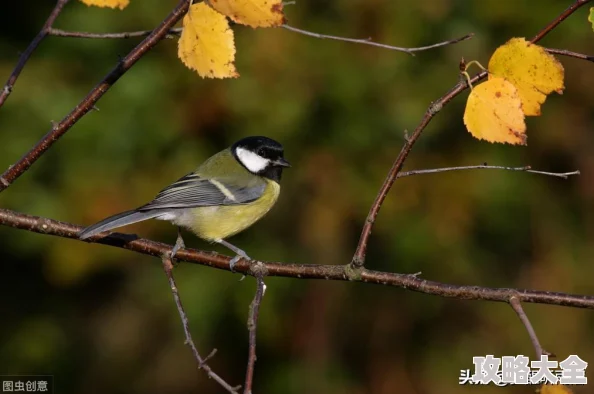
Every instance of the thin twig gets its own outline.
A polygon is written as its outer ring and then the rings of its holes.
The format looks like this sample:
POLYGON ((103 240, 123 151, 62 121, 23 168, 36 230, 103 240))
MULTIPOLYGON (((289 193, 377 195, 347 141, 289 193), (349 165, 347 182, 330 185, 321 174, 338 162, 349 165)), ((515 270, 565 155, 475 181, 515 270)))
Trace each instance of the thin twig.
POLYGON ((576 0, 572 5, 565 10, 556 18, 551 22, 536 35, 530 42, 535 43, 541 40, 550 32, 555 28, 568 17, 574 13, 578 9, 583 6, 592 1, 593 0, 576 0))
MULTIPOLYGON (((521 289, 491 288, 475 286, 462 286, 426 280, 410 274, 400 274, 370 270, 363 268, 355 269, 349 265, 330 265, 292 264, 281 262, 262 262, 261 265, 265 268, 268 275, 304 279, 316 279, 346 281, 353 281, 392 286, 437 296, 470 300, 484 300, 508 303, 511 295, 516 295, 521 302, 525 302, 594 309, 594 296, 576 295, 558 292, 537 291, 521 289)), ((78 233, 84 228, 73 224, 24 214, 6 209, 0 209, 0 224, 33 232, 78 240, 78 233)), ((144 254, 160 257, 165 253, 170 253, 172 249, 170 245, 119 233, 113 233, 109 236, 100 234, 84 241, 119 247, 144 254)), ((178 251, 175 259, 229 271, 230 257, 207 251, 186 249, 178 251)), ((241 259, 233 269, 238 272, 247 275, 254 275, 253 265, 241 259)))
POLYGON ((396 176, 399 178, 423 174, 430 174, 453 171, 472 170, 486 169, 497 170, 517 171, 556 177, 566 179, 570 176, 576 175, 580 175, 580 171, 567 172, 563 173, 548 172, 532 170, 530 166, 518 167, 494 166, 483 164, 483 165, 448 167, 432 169, 418 170, 414 170, 405 172, 401 172, 396 176))
POLYGON ((181 319, 184 332, 186 338, 185 343, 190 347, 195 358, 198 364, 198 369, 203 369, 207 374, 211 378, 221 385, 226 390, 230 393, 237 394, 240 387, 233 387, 224 380, 211 369, 206 363, 216 352, 215 348, 207 357, 203 358, 200 355, 193 341, 189 327, 189 322, 181 301, 176 283, 173 274, 173 265, 170 257, 165 253, 162 258, 163 267, 168 280, 171 291, 181 319))
MULTIPOLYGON (((364 266, 367 248, 372 229, 378 214, 384 201, 394 182, 397 178, 414 145, 424 130, 436 114, 448 103, 471 85, 473 85, 487 76, 487 72, 484 71, 474 76, 469 82, 464 79, 460 79, 457 84, 444 95, 429 105, 423 117, 411 136, 407 138, 400 152, 394 162, 377 194, 375 199, 371 206, 365 222, 363 225, 359 241, 356 250, 350 263, 354 269, 358 269, 364 266)), ((576 0, 576 2, 545 27, 530 41, 534 43, 541 39, 556 26, 579 8, 591 0, 576 0)))
MULTIPOLYGON (((309 36, 321 39, 329 39, 347 42, 369 45, 412 54, 416 52, 432 49, 453 44, 472 38, 475 34, 471 33, 459 38, 421 47, 411 48, 398 47, 375 42, 371 38, 357 39, 321 34, 300 29, 287 25, 282 25, 282 27, 288 30, 309 36)), ((139 31, 115 33, 101 33, 73 32, 56 29, 51 29, 49 33, 54 36, 80 38, 99 39, 123 39, 146 36, 151 31, 139 31)), ((176 38, 182 33, 182 28, 173 28, 167 33, 166 38, 176 38)))
POLYGON ((545 49, 548 53, 566 56, 588 61, 593 62, 594 62, 594 56, 587 55, 570 51, 561 49, 545 48, 545 49))
MULTIPOLYGON (((48 34, 53 36, 77 38, 100 39, 123 39, 143 37, 148 36, 153 30, 148 30, 114 33, 92 33, 86 32, 66 31, 59 29, 51 28, 48 34)), ((183 28, 172 28, 166 33, 165 38, 178 38, 183 28)))
POLYGON ((21 72, 31 55, 41 42, 47 35, 53 24, 65 5, 70 0, 58 0, 54 8, 40 31, 21 55, 17 63, 17 64, 0 93, 0 107, 2 106, 12 91, 13 87, 21 72))
POLYGON ((110 71, 98 85, 94 87, 84 99, 61 121, 56 125, 30 150, 17 162, 1 175, 6 183, 0 184, 0 192, 4 190, 11 184, 34 163, 80 119, 94 108, 97 102, 118 80, 126 72, 143 56, 159 42, 164 38, 167 33, 186 13, 189 7, 188 0, 181 0, 173 10, 150 35, 140 43, 110 71))
POLYGON ((259 314, 259 310, 265 290, 265 285, 262 276, 256 276, 257 287, 255 295, 250 305, 247 324, 249 335, 249 349, 248 358, 244 388, 244 394, 251 394, 252 390, 254 370, 256 359, 257 326, 259 314))
POLYGON ((529 335, 532 344, 535 350, 537 360, 540 360, 543 354, 548 355, 552 354, 544 350, 541 345, 530 321, 524 311, 520 301, 515 295, 514 295, 509 298, 509 303, 516 313, 525 327, 529 335))
POLYGON ((369 45, 391 50, 403 52, 413 55, 415 54, 413 52, 423 51, 453 44, 472 38, 475 33, 471 33, 459 38, 438 43, 427 46, 412 48, 399 47, 375 42, 370 38, 358 39, 322 34, 321 34, 300 29, 285 24, 281 26, 288 30, 305 35, 321 39, 328 39, 347 42, 369 45))

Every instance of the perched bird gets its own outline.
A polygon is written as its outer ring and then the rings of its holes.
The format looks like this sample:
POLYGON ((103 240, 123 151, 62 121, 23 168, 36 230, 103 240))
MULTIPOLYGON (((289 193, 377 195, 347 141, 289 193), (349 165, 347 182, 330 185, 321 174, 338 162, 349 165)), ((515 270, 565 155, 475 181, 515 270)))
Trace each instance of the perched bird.
POLYGON ((230 262, 231 271, 240 258, 251 260, 244 251, 228 242, 225 239, 246 229, 266 214, 277 201, 280 191, 280 181, 283 169, 291 165, 284 158, 284 151, 282 145, 276 141, 262 136, 253 136, 239 140, 230 147, 207 159, 196 171, 185 176, 163 190, 150 202, 136 209, 111 216, 79 232, 79 238, 83 240, 105 231, 149 219, 167 220, 178 226, 178 238, 171 254, 172 259, 179 249, 184 247, 180 228, 186 228, 204 240, 221 244, 233 251, 236 255, 230 262))

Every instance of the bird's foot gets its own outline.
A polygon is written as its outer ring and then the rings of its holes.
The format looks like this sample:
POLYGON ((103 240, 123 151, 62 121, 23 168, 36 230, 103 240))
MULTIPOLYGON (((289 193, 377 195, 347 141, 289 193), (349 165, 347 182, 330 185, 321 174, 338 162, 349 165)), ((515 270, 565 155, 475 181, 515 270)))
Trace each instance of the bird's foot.
POLYGON ((178 229, 178 234, 175 245, 174 246, 171 251, 169 256, 172 261, 172 263, 176 263, 174 259, 177 252, 182 249, 185 249, 185 244, 181 235, 181 230, 178 229))
POLYGON ((236 265, 241 259, 245 259, 248 263, 252 263, 252 260, 246 253, 242 251, 242 253, 238 253, 235 257, 230 260, 229 265, 231 272, 236 273, 235 269, 234 269, 236 265))

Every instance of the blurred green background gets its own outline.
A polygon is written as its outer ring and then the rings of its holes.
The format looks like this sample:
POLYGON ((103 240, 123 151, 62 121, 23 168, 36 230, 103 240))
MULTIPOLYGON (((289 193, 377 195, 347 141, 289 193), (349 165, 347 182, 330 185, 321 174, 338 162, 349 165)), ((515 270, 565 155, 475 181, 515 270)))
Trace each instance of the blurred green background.
MULTIPOLYGON (((457 83, 459 58, 487 63, 492 51, 513 36, 532 37, 572 1, 486 0, 356 0, 325 2, 301 0, 285 9, 291 25, 316 32, 362 38, 399 46, 422 46, 475 32, 473 40, 411 56, 373 47, 312 38, 281 29, 253 29, 235 25, 239 80, 203 80, 179 63, 175 39, 162 42, 129 71, 82 120, 9 189, 0 195, 0 207, 85 225, 147 202, 158 190, 190 171, 209 156, 247 135, 266 135, 282 142, 294 167, 284 173, 282 198, 268 216, 232 241, 257 259, 316 264, 345 264, 350 260, 369 206, 402 145, 404 132, 415 128, 428 105, 457 83)), ((594 65, 571 58, 560 58, 566 70, 566 94, 548 97, 541 117, 528 118, 528 147, 495 145, 473 139, 461 122, 467 91, 438 113, 414 149, 405 169, 482 164, 525 166, 547 171, 581 170, 583 175, 566 180, 518 172, 486 171, 462 172, 404 178, 396 182, 381 211, 369 245, 368 268, 404 273, 422 272, 424 278, 455 284, 526 288, 585 294, 594 294, 594 65)), ((0 374, 54 374, 59 393, 217 393, 223 390, 199 371, 184 341, 182 329, 159 259, 122 250, 0 227, 0 374)), ((473 355, 534 355, 526 331, 510 307, 506 304, 445 299, 392 288, 354 283, 270 278, 260 317, 255 384, 257 393, 532 393, 535 388, 458 386, 459 369, 472 368, 473 355)), ((33 55, 0 113, 0 168, 11 165, 50 129, 50 121, 62 119, 138 40, 96 40, 48 37, 33 55)), ((242 384, 247 353, 246 313, 255 288, 253 279, 196 265, 180 264, 174 271, 197 345, 203 354, 219 349, 210 366, 231 384, 242 384)), ((594 315, 592 311, 541 305, 524 306, 545 348, 564 359, 571 353, 594 362, 594 315)), ((124 12, 89 7, 72 0, 54 26, 71 31, 116 32, 153 28, 171 11, 176 1, 134 0, 124 12)), ((0 13, 0 76, 3 83, 55 4, 46 0, 35 2, 7 2, 0 13)), ((594 54, 594 37, 585 6, 540 43, 544 46, 594 54)), ((153 221, 125 228, 142 236, 173 243, 176 233, 170 224, 153 221)), ((228 253, 187 235, 187 246, 228 253)), ((587 386, 575 393, 590 393, 587 386)))

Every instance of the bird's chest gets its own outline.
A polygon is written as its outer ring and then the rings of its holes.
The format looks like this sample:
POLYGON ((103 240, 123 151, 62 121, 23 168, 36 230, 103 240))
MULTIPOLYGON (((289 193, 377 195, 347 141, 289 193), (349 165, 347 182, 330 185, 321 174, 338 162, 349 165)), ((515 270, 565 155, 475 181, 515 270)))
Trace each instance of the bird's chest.
POLYGON ((255 201, 246 204, 222 206, 200 207, 193 209, 193 216, 197 218, 188 227, 200 237, 210 241, 224 239, 242 231, 264 216, 272 207, 278 198, 280 191, 280 186, 275 182, 270 182, 267 186, 265 191, 261 197, 255 201))

